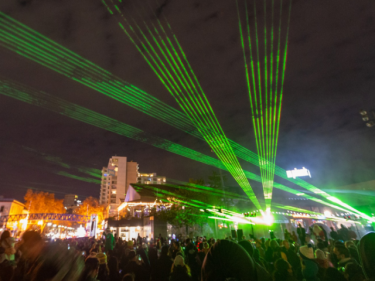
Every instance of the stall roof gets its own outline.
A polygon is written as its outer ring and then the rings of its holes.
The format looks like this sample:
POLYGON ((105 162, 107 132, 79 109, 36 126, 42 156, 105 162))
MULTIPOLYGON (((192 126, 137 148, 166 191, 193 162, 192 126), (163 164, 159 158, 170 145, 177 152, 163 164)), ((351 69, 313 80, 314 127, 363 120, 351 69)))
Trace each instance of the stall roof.
POLYGON ((134 218, 128 219, 123 219, 119 220, 107 219, 108 223, 108 227, 132 227, 143 226, 143 219, 132 217, 134 218))

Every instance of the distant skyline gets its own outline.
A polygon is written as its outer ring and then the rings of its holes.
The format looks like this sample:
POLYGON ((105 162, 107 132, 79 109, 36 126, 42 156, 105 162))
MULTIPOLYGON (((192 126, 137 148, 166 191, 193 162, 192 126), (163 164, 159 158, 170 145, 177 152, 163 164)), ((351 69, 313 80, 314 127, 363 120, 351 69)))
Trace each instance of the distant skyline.
MULTIPOLYGON (((359 109, 375 109, 375 32, 374 1, 367 0, 356 3, 348 1, 344 4, 340 0, 307 2, 294 0, 293 5, 281 119, 280 136, 276 164, 286 170, 305 167, 310 170, 312 178, 302 178, 322 189, 330 189, 375 179, 373 168, 375 161, 375 128, 367 128, 359 115, 359 109)), ((124 156, 139 163, 140 171, 155 172, 166 177, 186 181, 190 178, 208 178, 214 168, 37 107, 0 95, 0 195, 22 201, 28 187, 38 187, 44 191, 55 192, 57 197, 62 198, 64 193, 75 193, 82 197, 89 196, 99 197, 100 184, 98 179, 82 171, 82 169, 101 169, 113 155, 124 156)), ((227 137, 256 152, 249 99, 245 77, 235 3, 231 1, 208 0, 203 3, 178 0, 165 1, 161 12, 167 17, 187 56, 227 137)), ((5 1, 0 2, 0 10, 19 21, 177 109, 179 107, 120 29, 114 18, 109 16, 101 1, 71 0, 60 2, 38 1, 5 1)), ((0 46, 0 76, 11 79, 90 109, 163 138, 170 140, 214 157, 206 143, 101 94, 5 49, 0 46)), ((259 167, 240 160, 243 169, 259 174, 259 167)), ((261 191, 261 183, 249 181, 256 193, 261 191)), ((237 186, 229 173, 225 172, 229 186, 237 186)), ((288 182, 276 176, 274 180, 288 186, 288 182)), ((286 193, 275 189, 276 196, 287 197, 286 193)))

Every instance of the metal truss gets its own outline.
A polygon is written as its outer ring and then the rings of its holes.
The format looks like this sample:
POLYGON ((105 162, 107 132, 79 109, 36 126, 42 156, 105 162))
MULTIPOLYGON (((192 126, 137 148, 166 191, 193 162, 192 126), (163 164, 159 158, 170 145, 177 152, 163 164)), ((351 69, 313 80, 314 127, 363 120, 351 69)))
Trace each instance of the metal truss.
POLYGON ((20 214, 4 216, 0 216, 0 223, 2 223, 15 222, 24 219, 33 220, 58 221, 63 221, 80 222, 85 223, 89 221, 91 217, 87 216, 74 214, 66 214, 46 213, 34 213, 29 215, 25 214, 20 214))

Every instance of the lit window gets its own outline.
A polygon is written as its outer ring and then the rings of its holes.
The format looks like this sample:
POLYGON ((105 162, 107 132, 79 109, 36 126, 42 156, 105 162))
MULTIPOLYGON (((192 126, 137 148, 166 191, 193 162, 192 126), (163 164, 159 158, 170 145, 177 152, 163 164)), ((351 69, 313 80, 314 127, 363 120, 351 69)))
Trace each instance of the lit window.
POLYGON ((114 190, 113 189, 112 194, 116 194, 116 191, 114 190))

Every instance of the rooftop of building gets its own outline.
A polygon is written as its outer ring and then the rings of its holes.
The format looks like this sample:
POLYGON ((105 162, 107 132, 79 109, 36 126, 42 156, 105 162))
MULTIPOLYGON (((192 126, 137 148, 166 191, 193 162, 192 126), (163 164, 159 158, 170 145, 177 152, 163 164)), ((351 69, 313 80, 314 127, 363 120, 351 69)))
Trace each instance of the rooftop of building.
MULTIPOLYGON (((134 202, 134 203, 138 202, 151 203, 157 200, 167 201, 172 195, 176 193, 176 186, 172 185, 146 184, 140 184, 131 184, 131 186, 136 193, 136 194, 127 194, 126 198, 127 202, 134 202)), ((129 193, 129 189, 128 192, 129 193)))
POLYGON ((157 173, 145 173, 139 172, 138 175, 140 177, 154 177, 161 178, 165 178, 165 176, 158 176, 157 173))
POLYGON ((20 205, 25 206, 23 203, 15 199, 11 198, 0 198, 0 203, 5 202, 13 202, 20 205))

